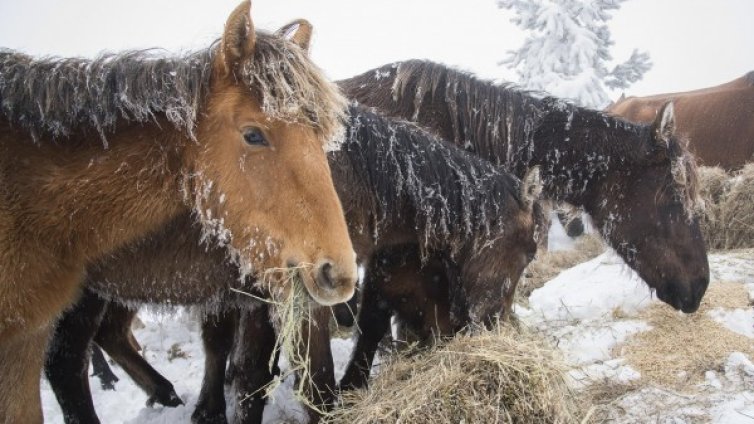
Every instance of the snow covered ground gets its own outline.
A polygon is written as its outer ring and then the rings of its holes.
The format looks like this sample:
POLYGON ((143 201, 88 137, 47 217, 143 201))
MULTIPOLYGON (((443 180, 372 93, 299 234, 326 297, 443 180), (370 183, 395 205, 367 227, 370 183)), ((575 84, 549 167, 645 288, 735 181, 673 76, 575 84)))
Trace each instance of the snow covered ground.
MULTIPOLYGON (((702 422, 725 423, 754 423, 754 365, 745 353, 730 351, 717 361, 723 366, 707 370, 702 381, 680 392, 675 386, 666 387, 644 382, 640 373, 615 351, 615 347, 628 340, 636 333, 653 330, 649 323, 639 318, 640 313, 653 305, 668 308, 652 296, 648 288, 611 252, 607 252, 594 259, 567 270, 531 294, 528 309, 519 306, 516 313, 527 323, 552 338, 564 353, 567 361, 572 367, 571 375, 579 386, 610 383, 628 388, 627 393, 611 402, 611 422, 693 423, 702 422)), ((754 251, 742 252, 710 254, 712 281, 709 291, 714 290, 723 281, 744 286, 750 296, 754 291, 754 251)), ((704 313, 724 327, 749 339, 750 348, 754 346, 754 310, 749 306, 737 309, 715 308, 704 313)), ((710 345, 719 341, 714 338, 710 338, 710 345)))
MULTIPOLYGON (((703 371, 703 379, 686 390, 643 382, 641 373, 616 348, 639 334, 653 330, 651 324, 642 317, 654 306, 660 305, 640 279, 610 251, 565 271, 529 296, 529 308, 517 307, 517 313, 523 321, 555 341, 572 368, 571 375, 576 386, 587 387, 596 384, 612 384, 629 389, 617 394, 609 405, 611 422, 693 423, 702 422, 725 423, 754 423, 754 358, 740 352, 731 351, 718 358, 719 365, 703 371)), ((188 310, 179 309, 173 315, 144 311, 139 315, 145 326, 135 331, 136 337, 145 349, 146 358, 174 384, 185 405, 177 408, 145 407, 146 397, 116 365, 112 369, 120 378, 115 391, 102 391, 96 378, 90 378, 96 409, 103 423, 174 423, 189 422, 199 392, 203 369, 203 355, 198 325, 188 310)), ((750 297, 754 297, 754 251, 710 254, 712 286, 723 281, 742 285, 750 297)), ((754 349, 754 310, 748 306, 741 308, 716 307, 701 313, 748 340, 754 349)), ((272 405, 265 412, 266 422, 296 422, 303 418, 302 411, 291 397, 291 380, 277 389, 272 405)), ((61 423, 62 416, 48 383, 42 380, 42 398, 46 422, 61 423)), ((352 344, 350 340, 334 339, 332 343, 338 379, 347 362, 352 344)), ((550 238, 561 248, 571 247, 556 227, 550 238)))

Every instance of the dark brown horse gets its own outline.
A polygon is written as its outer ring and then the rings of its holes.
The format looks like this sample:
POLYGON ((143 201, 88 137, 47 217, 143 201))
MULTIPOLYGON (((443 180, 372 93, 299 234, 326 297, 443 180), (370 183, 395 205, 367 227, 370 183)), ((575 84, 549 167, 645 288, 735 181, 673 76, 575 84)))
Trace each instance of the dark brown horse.
POLYGON ((632 124, 601 112, 578 107, 553 98, 535 96, 528 92, 482 80, 438 64, 424 61, 408 61, 388 65, 340 82, 347 95, 390 115, 412 120, 495 164, 501 165, 521 177, 529 166, 538 165, 542 168, 545 198, 583 207, 591 216, 603 237, 655 292, 662 301, 685 312, 696 312, 709 280, 709 269, 704 241, 700 232, 696 210, 698 199, 696 173, 693 159, 675 134, 673 105, 663 106, 652 125, 632 124))
MULTIPOLYGON (((208 49, 183 56, 159 56, 149 52, 131 52, 94 59, 40 59, 4 49, 0 55, 0 289, 0 422, 27 423, 42 422, 39 394, 39 375, 52 320, 79 295, 86 264, 158 229, 178 215, 193 213, 203 232, 226 246, 243 273, 255 274, 269 269, 300 265, 309 271, 299 273, 312 298, 327 305, 343 301, 352 295, 358 274, 340 203, 334 190, 324 150, 341 127, 344 102, 336 87, 329 83, 297 44, 277 36, 254 32, 248 0, 230 15, 221 41, 208 49)), ((267 281, 276 292, 288 290, 273 274, 267 281)))
MULTIPOLYGON (((523 183, 480 159, 430 136, 412 124, 387 120, 367 110, 351 107, 342 150, 330 154, 330 164, 358 256, 363 264, 372 264, 377 254, 383 267, 389 265, 389 256, 379 256, 384 249, 407 245, 417 258, 433 261, 440 258, 453 266, 463 278, 456 278, 454 287, 435 285, 439 301, 449 306, 436 309, 445 335, 474 321, 489 323, 508 310, 503 300, 505 291, 515 284, 535 252, 533 206, 538 193, 537 172, 528 173, 523 183)), ((236 269, 223 261, 222 251, 205 251, 190 242, 194 236, 190 221, 176 221, 158 233, 127 248, 89 268, 87 286, 99 295, 122 303, 141 302, 201 303, 211 312, 222 313, 239 297, 228 288, 249 289, 236 269)), ((48 377, 67 415, 96 423, 85 374, 77 371, 86 368, 86 351, 99 322, 105 301, 85 300, 95 306, 78 305, 59 322, 48 358, 48 377)), ((206 346, 220 351, 213 355, 208 348, 205 383, 194 418, 199 422, 226 420, 222 373, 230 347, 217 336, 206 346)), ((310 389, 316 403, 330 404, 334 384, 327 326, 305 324, 311 345, 319 347, 311 369, 327 371, 315 375, 315 388, 310 389)), ((127 324, 107 327, 115 334, 97 334, 97 340, 108 340, 102 346, 116 358, 135 358, 134 354, 112 352, 115 338, 123 350, 133 351, 127 324)), ((172 393, 172 387, 155 380, 142 360, 134 379, 146 387, 151 399, 156 392, 172 393)), ((248 339, 237 361, 248 363, 248 356, 269 357, 273 344, 248 339)), ((237 419, 261 420, 262 397, 256 396, 236 407, 237 419)), ((262 378, 247 378, 240 373, 234 390, 240 395, 256 393, 262 378)), ((275 333, 257 321, 242 332, 262 331, 259 341, 275 333)), ((385 305, 381 312, 389 321, 391 305, 385 305)), ((330 313, 314 312, 316 319, 329 319, 330 313)), ((265 315, 256 308, 249 315, 265 315)), ((241 323, 249 321, 247 314, 242 314, 241 323)), ((269 377, 269 369, 259 375, 269 377)), ((407 295, 395 292, 394 298, 407 295)))
POLYGON ((688 139, 689 148, 701 164, 707 166, 719 166, 729 171, 739 169, 754 159, 754 81, 754 70, 745 75, 727 83, 712 87, 686 92, 663 94, 641 97, 623 97, 606 109, 607 113, 622 117, 633 122, 644 123, 652 122, 663 105, 669 101, 674 103, 678 132, 688 139))

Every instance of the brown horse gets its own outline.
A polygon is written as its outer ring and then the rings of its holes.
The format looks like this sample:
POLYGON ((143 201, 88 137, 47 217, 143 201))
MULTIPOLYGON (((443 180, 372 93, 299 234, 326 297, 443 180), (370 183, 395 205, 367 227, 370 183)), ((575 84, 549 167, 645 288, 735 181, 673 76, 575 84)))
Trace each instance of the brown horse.
MULTIPOLYGON (((338 198, 333 187, 324 150, 341 127, 344 102, 337 89, 327 81, 298 44, 280 37, 254 31, 248 2, 244 2, 229 16, 221 42, 203 51, 180 57, 160 57, 148 52, 133 52, 94 59, 37 59, 11 51, 0 51, 0 270, 0 389, 0 422, 42 422, 38 379, 51 321, 74 300, 80 289, 86 264, 162 226, 177 215, 193 212, 208 240, 225 244, 244 274, 255 274, 270 268, 301 267, 300 276, 313 299, 326 305, 340 302, 352 296, 357 275, 353 251, 338 198)), ((276 292, 288 290, 273 276, 267 281, 276 292)))
POLYGON ((709 280, 709 269, 706 252, 697 217, 698 193, 697 175, 693 159, 675 134, 675 122, 672 104, 663 107, 652 125, 632 124, 597 111, 581 108, 553 98, 535 96, 528 92, 482 80, 436 63, 414 60, 385 66, 339 82, 347 95, 390 115, 410 119, 486 159, 522 177, 527 167, 541 165, 544 186, 543 197, 583 207, 591 216, 601 234, 626 262, 668 304, 685 312, 696 312, 709 280))
MULTIPOLYGON (((387 120, 367 110, 351 107, 342 150, 330 154, 330 164, 358 256, 363 264, 388 265, 393 259, 381 253, 386 249, 408 246, 416 256, 432 263, 438 256, 458 269, 463 278, 455 279, 453 288, 432 282, 438 301, 448 306, 436 308, 428 301, 425 310, 438 312, 426 330, 442 322, 441 333, 449 334, 473 320, 489 323, 508 310, 502 295, 515 284, 535 252, 533 204, 538 194, 537 172, 530 172, 523 183, 463 150, 447 145, 411 124, 387 120)), ((222 313, 239 298, 228 288, 250 289, 240 281, 237 269, 224 263, 222 251, 204 251, 194 243, 189 219, 175 222, 160 232, 121 251, 89 268, 87 287, 100 295, 125 304, 142 302, 201 303, 208 311, 222 313)), ((90 295, 60 320, 48 355, 47 374, 66 415, 90 422, 97 422, 85 375, 78 371, 87 366, 86 352, 100 322, 105 300, 92 300, 90 295)), ((198 422, 225 421, 223 373, 230 346, 221 335, 207 342, 206 380, 193 418, 198 422)), ((171 402, 172 387, 154 378, 150 367, 133 352, 127 323, 100 330, 95 339, 115 358, 140 364, 125 367, 154 400, 171 402)), ((320 347, 310 368, 328 370, 315 375, 314 402, 328 405, 332 400, 334 384, 327 326, 304 324, 312 346, 320 347)), ((237 361, 248 363, 249 356, 269 357, 273 343, 257 342, 274 336, 274 331, 257 322, 243 333, 260 331, 258 338, 247 340, 237 361)), ((236 416, 253 421, 261 418, 262 397, 258 396, 236 407, 236 416)), ((235 389, 239 394, 256 393, 263 378, 245 378, 240 374, 235 389)), ((394 302, 381 308, 379 328, 390 322, 390 312, 408 292, 391 292, 394 302)), ((315 312, 315 320, 329 319, 330 313, 315 312)), ((108 307, 108 311, 123 310, 116 304, 108 307)), ((247 313, 256 316, 263 313, 256 309, 247 313)), ((369 337, 382 337, 384 329, 369 337)), ((250 319, 244 314, 241 321, 250 319)))
POLYGON ((639 123, 647 123, 652 122, 663 105, 669 101, 674 102, 678 131, 688 139, 689 147, 701 164, 708 166, 719 166, 729 171, 739 169, 754 159, 754 81, 754 70, 737 79, 717 86, 686 92, 663 94, 641 97, 623 97, 605 109, 609 113, 639 123))

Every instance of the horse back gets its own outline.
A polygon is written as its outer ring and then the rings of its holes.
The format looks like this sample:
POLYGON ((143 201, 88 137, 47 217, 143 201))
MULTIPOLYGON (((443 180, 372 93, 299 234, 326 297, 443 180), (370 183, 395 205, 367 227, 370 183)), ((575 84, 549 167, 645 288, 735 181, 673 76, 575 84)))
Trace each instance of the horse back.
POLYGON ((634 122, 649 123, 654 120, 657 112, 667 101, 674 101, 678 132, 688 140, 690 149, 695 155, 702 166, 719 166, 727 170, 736 170, 754 159, 754 122, 751 118, 754 114, 754 72, 730 82, 717 86, 684 93, 677 93, 644 97, 630 97, 609 107, 608 112, 634 122))

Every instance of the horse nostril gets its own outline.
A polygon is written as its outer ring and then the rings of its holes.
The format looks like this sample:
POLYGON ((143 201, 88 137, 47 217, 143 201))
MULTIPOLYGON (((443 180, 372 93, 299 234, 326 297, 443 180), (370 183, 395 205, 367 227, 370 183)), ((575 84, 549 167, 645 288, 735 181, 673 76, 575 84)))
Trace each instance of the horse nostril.
POLYGON ((324 262, 319 268, 317 274, 317 278, 319 285, 330 289, 334 289, 336 285, 332 275, 332 264, 329 262, 324 262))

